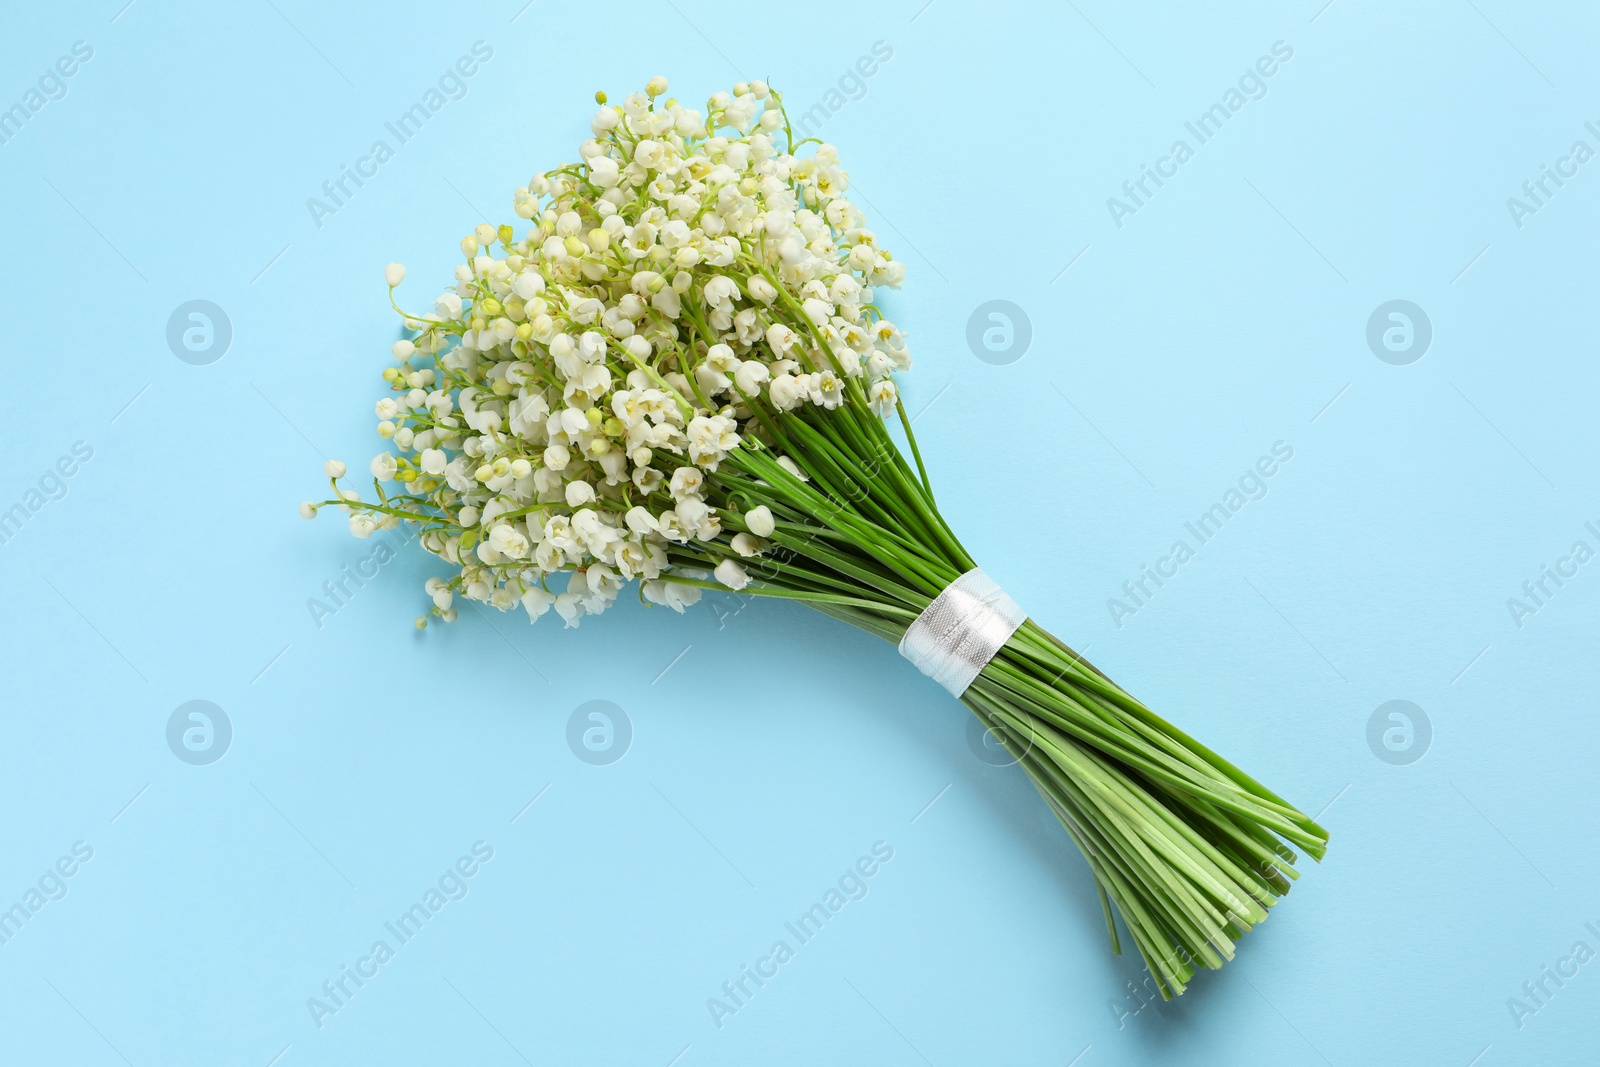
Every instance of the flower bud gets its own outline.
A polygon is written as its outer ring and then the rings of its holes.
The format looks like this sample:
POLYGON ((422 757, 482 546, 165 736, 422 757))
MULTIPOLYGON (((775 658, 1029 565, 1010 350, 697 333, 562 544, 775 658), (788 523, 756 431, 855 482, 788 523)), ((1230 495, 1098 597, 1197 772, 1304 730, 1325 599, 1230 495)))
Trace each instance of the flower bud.
POLYGON ((764 504, 748 511, 744 515, 745 522, 751 533, 763 538, 768 537, 775 531, 775 520, 769 508, 764 504))

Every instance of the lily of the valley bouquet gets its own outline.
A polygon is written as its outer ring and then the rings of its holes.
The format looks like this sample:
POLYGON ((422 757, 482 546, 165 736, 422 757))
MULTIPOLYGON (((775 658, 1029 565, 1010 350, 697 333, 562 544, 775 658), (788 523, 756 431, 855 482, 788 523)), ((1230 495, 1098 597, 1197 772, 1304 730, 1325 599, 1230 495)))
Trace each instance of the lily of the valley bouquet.
MULTIPOLYGON (((394 343, 377 430, 392 446, 372 460, 375 499, 339 487, 343 464, 328 464, 337 499, 301 506, 307 518, 326 505, 343 510, 356 537, 407 522, 450 572, 427 583, 434 618, 455 620, 457 597, 538 619, 553 611, 568 627, 603 611, 633 582, 645 601, 681 612, 711 587, 798 600, 889 641, 962 700, 1008 749, 1089 861, 1114 949, 1121 951, 1115 910, 1165 996, 1181 993, 1198 967, 1219 968, 1295 879, 1293 844, 1320 859, 1328 836, 1313 820, 1140 703, 1032 620, 982 574, 940 514, 894 381, 911 366, 904 332, 882 314, 879 294, 900 285, 905 271, 867 226, 833 145, 795 139, 778 94, 757 81, 711 95, 703 113, 666 98, 662 77, 614 108, 601 101, 577 160, 535 177, 514 196, 524 227, 481 225, 461 242, 464 260, 429 314, 398 310, 411 337, 394 343), (888 419, 902 429, 911 461, 892 439, 888 419)), ((405 271, 389 266, 390 300, 405 271)))

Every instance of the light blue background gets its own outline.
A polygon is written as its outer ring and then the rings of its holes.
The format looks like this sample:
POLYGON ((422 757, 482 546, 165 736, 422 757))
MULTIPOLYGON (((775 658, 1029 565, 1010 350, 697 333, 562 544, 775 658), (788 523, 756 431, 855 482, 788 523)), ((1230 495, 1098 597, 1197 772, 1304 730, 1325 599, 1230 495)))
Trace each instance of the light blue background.
POLYGON ((1587 6, 1475 2, 1158 5, 905 2, 766 9, 682 0, 647 6, 242 3, 111 2, 8 9, 0 105, 10 106, 79 39, 95 56, 0 152, 0 288, 7 310, 0 509, 15 503, 80 439, 95 455, 1 550, 5 746, 0 761, 0 908, 81 839, 95 855, 0 951, 0 1060, 81 1064, 1079 1064, 1575 1064, 1595 1061, 1600 962, 1589 963, 1519 1029, 1506 1002, 1600 923, 1594 656, 1600 564, 1588 565, 1519 629, 1505 603, 1599 521, 1594 306, 1600 162, 1592 162, 1518 229, 1505 202, 1600 120, 1596 14, 1587 6), (966 743, 966 713, 883 645, 801 608, 715 596, 684 618, 627 604, 574 632, 508 615, 413 632, 432 559, 410 548, 318 628, 306 601, 373 550, 331 517, 304 524, 294 505, 321 492, 324 455, 362 469, 378 447, 370 413, 395 323, 383 300, 382 265, 404 260, 414 302, 433 295, 479 214, 510 222, 512 189, 576 152, 597 87, 619 95, 664 72, 684 99, 764 75, 804 111, 880 40, 894 55, 826 125, 884 242, 909 264, 908 286, 887 301, 918 359, 904 387, 945 512, 984 566, 1038 618, 1150 703, 1326 822, 1333 848, 1225 969, 1172 1005, 1133 1010, 1137 960, 1109 956, 1087 869, 1018 772, 985 765, 966 743), (854 901, 719 1030, 705 1005, 878 840, 895 854, 854 901), (1116 626, 1105 604, 1280 439, 1295 458, 1135 616, 1116 626), (305 1005, 478 840, 495 858, 320 1030, 305 1005), (495 57, 320 230, 305 205, 480 38, 495 57), (1121 229, 1105 204, 1279 40, 1294 58, 1121 229), (1010 366, 980 362, 965 342, 968 315, 991 298, 1016 302, 1032 321, 1032 347, 1010 366), (625 708, 635 737, 620 763, 588 766, 565 743, 570 712, 594 698, 625 708), (167 718, 192 698, 224 707, 235 737, 219 763, 190 767, 167 748, 167 718), (1421 361, 1394 367, 1367 348, 1367 317, 1391 298, 1424 307, 1435 335, 1421 361), (224 307, 234 339, 219 363, 189 366, 167 348, 167 317, 192 298, 224 307), (1393 698, 1424 708, 1434 739, 1420 762, 1394 767, 1368 749, 1367 718, 1393 698))

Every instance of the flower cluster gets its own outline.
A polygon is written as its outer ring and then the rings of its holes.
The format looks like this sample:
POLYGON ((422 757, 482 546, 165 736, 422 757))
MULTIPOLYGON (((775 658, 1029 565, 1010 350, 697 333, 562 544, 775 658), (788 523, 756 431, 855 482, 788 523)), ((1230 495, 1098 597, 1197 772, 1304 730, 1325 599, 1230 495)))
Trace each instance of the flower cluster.
MULTIPOLYGON (((667 81, 658 77, 613 108, 603 94, 577 161, 537 176, 515 193, 514 210, 528 228, 480 226, 460 242, 465 259, 429 314, 400 312, 410 337, 393 344, 394 365, 383 371, 391 392, 375 403, 379 434, 393 446, 372 459, 376 502, 337 485, 344 465, 329 463, 338 499, 301 507, 308 518, 325 504, 343 508, 358 538, 406 520, 420 525, 422 545, 457 568, 453 576, 428 582, 434 615, 451 621, 457 595, 507 611, 520 603, 534 620, 553 608, 569 625, 610 605, 627 582, 638 579, 645 599, 680 610, 697 600, 706 571, 733 590, 750 580, 741 560, 764 553, 778 522, 766 504, 730 509, 718 467, 752 436, 772 444, 771 426, 809 405, 831 410, 850 402, 881 416, 899 407, 893 374, 911 366, 903 335, 873 304, 875 287, 898 288, 905 270, 880 244, 846 194, 849 182, 833 146, 810 139, 796 143, 778 93, 757 81, 712 95, 703 114, 664 97, 667 81)), ((392 300, 406 270, 394 263, 386 272, 392 300)), ((802 467, 779 453, 776 461, 804 481, 802 467)))

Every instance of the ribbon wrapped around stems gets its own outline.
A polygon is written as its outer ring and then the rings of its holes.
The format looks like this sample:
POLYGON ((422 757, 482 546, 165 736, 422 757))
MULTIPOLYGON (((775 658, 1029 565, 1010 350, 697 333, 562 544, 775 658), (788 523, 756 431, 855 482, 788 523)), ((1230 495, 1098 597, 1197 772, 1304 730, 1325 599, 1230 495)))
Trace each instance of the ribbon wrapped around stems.
POLYGON ((972 568, 947 586, 909 626, 898 646, 901 655, 959 699, 982 670, 1026 619, 1026 613, 980 568, 972 568))

